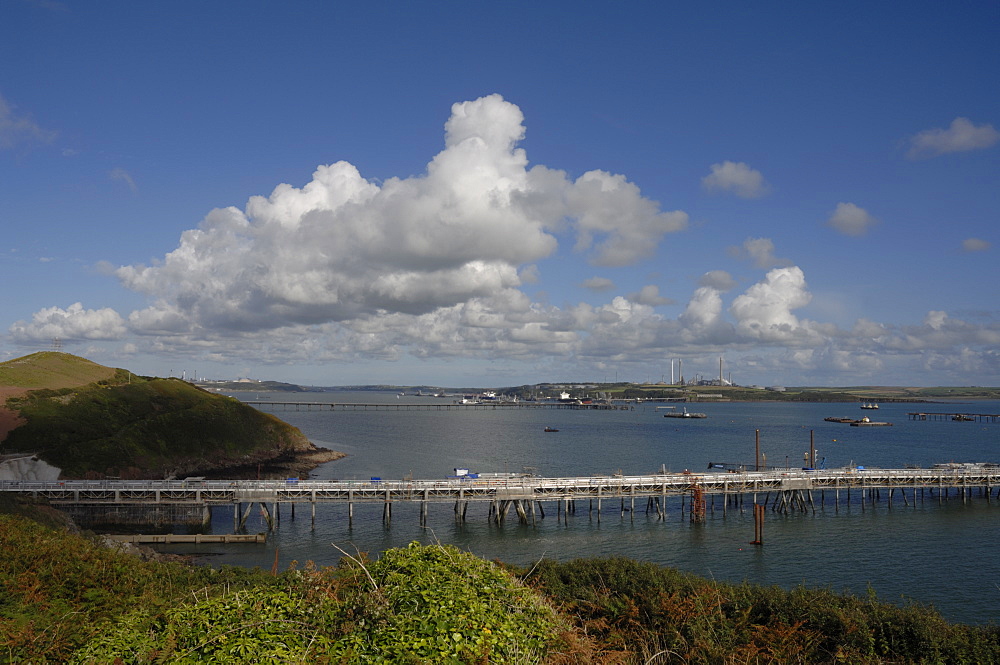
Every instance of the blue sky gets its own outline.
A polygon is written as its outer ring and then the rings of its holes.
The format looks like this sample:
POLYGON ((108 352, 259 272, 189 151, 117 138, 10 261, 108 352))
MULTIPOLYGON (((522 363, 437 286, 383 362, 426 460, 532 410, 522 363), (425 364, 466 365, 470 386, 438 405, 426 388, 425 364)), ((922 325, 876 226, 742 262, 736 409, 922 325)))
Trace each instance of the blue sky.
POLYGON ((1000 385, 1000 237, 1000 3, 938 3, 406 2, 100 2, 3 0, 0 7, 0 273, 3 284, 0 359, 54 347, 142 374, 266 378, 318 385, 376 383, 499 386, 545 381, 670 380, 672 360, 683 360, 685 378, 716 377, 721 356, 727 378, 744 385, 1000 385))

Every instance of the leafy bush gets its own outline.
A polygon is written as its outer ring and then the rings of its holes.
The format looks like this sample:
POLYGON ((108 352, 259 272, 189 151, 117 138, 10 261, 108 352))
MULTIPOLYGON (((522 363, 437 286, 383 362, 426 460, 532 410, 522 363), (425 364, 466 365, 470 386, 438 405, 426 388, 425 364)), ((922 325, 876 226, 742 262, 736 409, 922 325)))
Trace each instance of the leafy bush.
MULTIPOLYGON (((556 615, 535 592, 522 585, 498 566, 449 546, 411 544, 407 548, 389 550, 376 562, 368 567, 368 583, 355 586, 368 598, 355 597, 356 605, 366 608, 357 621, 360 629, 352 638, 364 638, 356 644, 355 662, 471 662, 487 658, 492 662, 537 662, 546 651, 559 625, 556 615)), ((352 562, 357 576, 364 564, 352 562)))
POLYGON ((135 556, 104 547, 87 538, 48 528, 28 519, 0 514, 0 662, 64 662, 71 652, 98 632, 101 621, 116 617, 140 605, 154 615, 191 592, 212 585, 226 585, 234 589, 271 580, 257 572, 238 568, 213 569, 192 567, 178 563, 146 562, 135 556))
POLYGON ((113 630, 100 634, 72 656, 71 663, 158 663, 162 662, 219 663, 317 662, 318 655, 330 649, 330 638, 323 630, 323 622, 314 620, 316 616, 331 613, 328 604, 314 605, 294 589, 261 587, 230 592, 169 608, 161 615, 152 618, 145 612, 130 614, 118 621, 113 630))
POLYGON ((879 601, 872 592, 866 599, 803 586, 790 591, 747 583, 731 584, 713 582, 668 568, 621 558, 580 560, 564 563, 541 561, 526 579, 546 594, 602 645, 606 657, 619 652, 640 663, 656 653, 675 659, 658 662, 711 663, 975 663, 1000 662, 1000 633, 995 626, 980 627, 950 624, 932 609, 916 605, 900 607, 879 601))
POLYGON ((143 609, 125 616, 74 654, 74 663, 120 662, 125 663, 182 662, 199 663, 312 662, 387 663, 539 663, 555 639, 560 622, 555 612, 536 594, 499 567, 450 546, 411 544, 408 548, 388 550, 376 563, 356 558, 346 558, 339 569, 289 571, 273 586, 212 595, 168 609, 158 616, 143 609))

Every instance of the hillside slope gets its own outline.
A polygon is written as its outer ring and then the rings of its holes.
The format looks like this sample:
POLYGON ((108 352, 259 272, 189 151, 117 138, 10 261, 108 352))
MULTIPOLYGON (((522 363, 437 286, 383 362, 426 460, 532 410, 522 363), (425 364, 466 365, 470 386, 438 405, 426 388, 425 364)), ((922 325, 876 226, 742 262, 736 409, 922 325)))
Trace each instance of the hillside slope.
POLYGON ((100 365, 81 357, 59 352, 39 352, 27 356, 0 363, 0 386, 28 389, 57 389, 77 387, 100 381, 112 381, 117 373, 126 371, 100 365))
MULTIPOLYGON (((302 455, 315 456, 323 451, 313 446, 297 428, 234 399, 213 394, 178 379, 161 379, 136 376, 125 370, 104 367, 75 356, 51 352, 38 354, 0 364, 0 379, 19 393, 7 398, 5 408, 18 419, 0 443, 0 453, 32 452, 62 470, 65 478, 114 476, 132 478, 158 478, 205 473, 214 470, 291 461, 302 455)), ((327 450, 314 461, 336 458, 337 454, 327 450)))

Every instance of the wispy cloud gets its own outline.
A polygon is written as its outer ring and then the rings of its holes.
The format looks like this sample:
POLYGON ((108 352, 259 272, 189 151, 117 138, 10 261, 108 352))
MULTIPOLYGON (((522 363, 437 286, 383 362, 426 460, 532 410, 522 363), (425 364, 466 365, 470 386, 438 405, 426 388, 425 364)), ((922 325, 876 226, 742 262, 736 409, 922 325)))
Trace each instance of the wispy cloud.
POLYGON ((633 302, 653 307, 658 306, 674 304, 675 302, 673 299, 661 296, 657 285, 645 285, 637 292, 628 295, 627 299, 633 302))
MULTIPOLYGON (((747 238, 741 246, 728 248, 729 254, 736 258, 751 260, 754 266, 761 269, 767 269, 777 266, 788 266, 792 264, 791 259, 780 258, 775 255, 775 247, 773 241, 768 238, 747 238)), ((701 279, 705 280, 710 275, 715 275, 714 271, 701 279)), ((713 288, 719 288, 713 283, 713 288)), ((727 272, 722 274, 728 276, 727 272)))
POLYGON ((935 128, 920 132, 909 139, 910 148, 907 155, 910 159, 936 156, 948 153, 969 151, 988 148, 1000 142, 1000 133, 991 124, 984 124, 977 126, 966 117, 956 117, 947 129, 935 128))
POLYGON ((51 143, 58 134, 54 131, 43 129, 28 114, 18 114, 4 98, 0 95, 0 149, 11 149, 19 145, 34 143, 51 143))
POLYGON ((610 279, 596 276, 585 280, 582 284, 583 287, 594 292, 605 292, 613 290, 615 286, 614 282, 610 279))
POLYGON ((125 183, 133 193, 137 193, 137 187, 135 182, 131 175, 122 168, 116 167, 109 172, 109 177, 113 180, 121 181, 125 183))
POLYGON ((962 243, 962 249, 966 252, 981 252, 989 250, 991 247, 991 242, 978 238, 967 238, 962 243))

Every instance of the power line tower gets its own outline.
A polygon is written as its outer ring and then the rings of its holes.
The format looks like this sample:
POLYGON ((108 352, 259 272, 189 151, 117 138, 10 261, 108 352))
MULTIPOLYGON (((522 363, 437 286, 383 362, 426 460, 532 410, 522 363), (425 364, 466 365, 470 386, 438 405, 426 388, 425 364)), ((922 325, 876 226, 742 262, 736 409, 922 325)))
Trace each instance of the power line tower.
POLYGON ((52 346, 51 350, 55 352, 61 352, 63 347, 62 339, 56 337, 52 339, 52 346))

